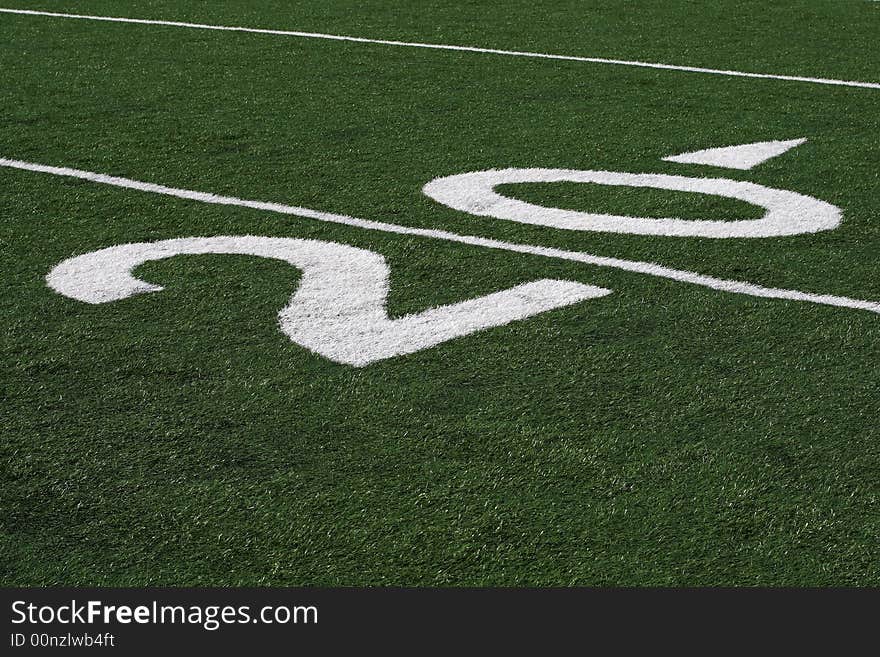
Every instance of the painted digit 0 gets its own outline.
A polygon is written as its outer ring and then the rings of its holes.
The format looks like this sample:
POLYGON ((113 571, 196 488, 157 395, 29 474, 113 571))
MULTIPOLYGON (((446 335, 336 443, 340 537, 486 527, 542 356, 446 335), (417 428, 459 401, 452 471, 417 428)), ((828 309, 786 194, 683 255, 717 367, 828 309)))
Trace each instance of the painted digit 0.
POLYGON ((475 215, 569 230, 613 232, 629 234, 719 238, 749 238, 793 235, 835 229, 841 222, 841 213, 838 207, 809 196, 786 190, 776 189, 753 183, 719 178, 697 178, 660 174, 638 174, 608 171, 532 168, 509 168, 465 173, 435 179, 424 186, 423 192, 432 199, 451 208, 475 215), (557 182, 593 183, 602 185, 650 188, 706 194, 741 200, 765 208, 766 214, 758 219, 729 221, 634 217, 586 212, 540 206, 505 196, 494 190, 499 185, 525 183, 553 183, 557 182))

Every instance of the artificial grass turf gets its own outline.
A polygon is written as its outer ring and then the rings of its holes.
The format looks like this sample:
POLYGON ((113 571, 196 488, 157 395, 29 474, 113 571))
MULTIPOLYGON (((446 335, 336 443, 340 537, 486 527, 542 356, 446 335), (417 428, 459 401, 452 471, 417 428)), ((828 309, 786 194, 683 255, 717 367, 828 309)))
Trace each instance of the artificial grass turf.
MULTIPOLYGON (((231 208, 216 207, 2 168, 4 358, 2 564, 7 584, 645 584, 878 584, 879 318, 872 313, 732 295, 635 274, 231 208), (360 369, 334 364, 291 343, 278 331, 275 315, 295 288, 299 272, 281 263, 235 256, 180 257, 143 266, 137 273, 166 291, 107 305, 88 307, 47 289, 44 275, 63 258, 120 243, 219 233, 321 238, 377 250, 393 268, 388 310, 394 317, 541 278, 564 278, 610 288, 613 294, 360 369)), ((878 91, 269 37, 0 15, 0 109, 4 118, 0 156, 109 173, 180 187, 299 205, 362 217, 640 260, 767 285, 877 300, 878 91), (749 240, 684 239, 563 231, 467 216, 422 197, 420 187, 436 176, 507 165, 724 176, 813 195, 843 208, 843 226, 817 235, 749 240), (808 143, 749 172, 662 163, 663 156, 698 148, 800 136, 808 143)), ((686 13, 693 30, 714 28, 713 43, 680 34, 682 3, 640 3, 641 18, 611 4, 541 3, 545 24, 524 20, 525 5, 487 13, 486 3, 445 5, 320 3, 202 4, 96 2, 39 8, 438 41, 877 81, 876 54, 864 46, 880 14, 870 3, 804 3, 803 14, 771 6, 748 22, 744 16, 762 3, 720 2, 732 20, 719 23, 716 8, 686 13), (462 18, 479 9, 485 30, 462 18), (770 36, 790 29, 785 49, 770 36)), ((531 202, 612 212, 749 217, 754 210, 735 203, 666 192, 558 184, 506 190, 531 202)))

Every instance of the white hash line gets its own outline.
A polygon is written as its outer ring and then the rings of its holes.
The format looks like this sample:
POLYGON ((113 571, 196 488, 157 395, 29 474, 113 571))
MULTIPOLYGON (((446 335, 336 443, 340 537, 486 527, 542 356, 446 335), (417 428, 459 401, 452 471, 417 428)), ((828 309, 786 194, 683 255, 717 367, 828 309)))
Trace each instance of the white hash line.
POLYGON ((393 46, 477 53, 600 64, 646 68, 748 78, 770 79, 828 85, 880 89, 880 83, 749 72, 627 60, 574 56, 445 44, 438 44, 389 40, 309 32, 265 29, 171 21, 88 15, 18 9, 0 8, 0 13, 135 24, 237 32, 319 39, 393 46))
POLYGON ((213 204, 235 206, 295 216, 370 230, 436 239, 499 250, 554 258, 655 276, 726 292, 773 299, 783 299, 864 310, 880 314, 880 302, 865 301, 839 296, 806 293, 792 290, 765 287, 749 283, 716 278, 647 262, 633 261, 547 247, 502 241, 470 235, 462 235, 442 230, 410 227, 271 202, 263 202, 182 189, 70 168, 50 166, 4 158, 0 158, 0 167, 4 167, 81 179, 96 183, 213 204))

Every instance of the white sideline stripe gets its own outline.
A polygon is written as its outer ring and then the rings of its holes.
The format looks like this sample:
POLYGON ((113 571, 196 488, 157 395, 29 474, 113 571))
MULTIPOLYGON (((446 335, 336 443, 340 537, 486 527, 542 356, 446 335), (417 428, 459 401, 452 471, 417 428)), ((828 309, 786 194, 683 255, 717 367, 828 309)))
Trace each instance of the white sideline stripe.
POLYGON ((508 50, 468 46, 399 41, 309 32, 226 26, 184 22, 75 14, 32 10, 0 8, 0 13, 135 24, 237 32, 319 39, 393 46, 477 53, 600 64, 625 66, 718 75, 751 78, 770 79, 828 85, 880 89, 880 83, 749 72, 637 61, 508 50))
POLYGON ((306 208, 275 203, 249 200, 182 189, 70 168, 50 166, 4 158, 0 158, 0 166, 85 180, 92 182, 212 204, 237 206, 295 216, 370 230, 436 239, 499 250, 549 257, 665 278, 727 292, 765 298, 790 300, 870 311, 880 314, 880 302, 859 300, 841 296, 815 294, 761 286, 745 282, 721 279, 666 267, 655 263, 633 261, 547 247, 509 242, 433 229, 417 228, 324 212, 306 208))

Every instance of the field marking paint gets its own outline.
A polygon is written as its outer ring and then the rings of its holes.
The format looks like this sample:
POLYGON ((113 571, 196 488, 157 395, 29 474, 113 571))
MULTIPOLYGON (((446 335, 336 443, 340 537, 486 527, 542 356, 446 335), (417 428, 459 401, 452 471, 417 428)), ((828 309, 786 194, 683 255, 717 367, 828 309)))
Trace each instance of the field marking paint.
POLYGON ((880 89, 880 83, 776 74, 746 72, 742 71, 605 58, 576 56, 456 45, 400 41, 310 32, 253 28, 161 20, 127 18, 18 9, 0 8, 0 13, 59 18, 209 30, 238 32, 291 37, 321 39, 357 43, 475 53, 598 64, 623 66, 747 78, 770 79, 826 85, 880 89))
POLYGON ((751 238, 793 235, 835 229, 841 222, 840 208, 809 196, 790 191, 771 188, 748 182, 714 178, 697 178, 658 174, 638 174, 619 172, 532 168, 507 168, 464 173, 434 179, 423 187, 423 192, 432 199, 446 206, 474 215, 569 230, 611 232, 628 234, 722 238, 751 238), (654 218, 601 214, 541 206, 505 196, 494 190, 496 186, 507 184, 558 182, 592 183, 611 186, 640 187, 698 193, 736 199, 765 208, 767 213, 760 219, 727 221, 699 219, 654 218))
POLYGON ((394 319, 388 317, 385 304, 389 288, 389 268, 383 256, 372 251, 326 241, 256 236, 220 236, 171 239, 157 242, 118 245, 65 260, 51 270, 46 279, 49 286, 62 295, 87 303, 107 303, 142 293, 159 291, 163 288, 135 278, 130 272, 141 264, 178 255, 219 254, 251 255, 285 261, 302 271, 302 279, 287 305, 278 315, 281 329, 292 341, 332 361, 359 367, 397 356, 413 353, 481 330, 501 326, 548 311, 610 294, 611 290, 570 281, 544 279, 519 285, 502 291, 394 319))
POLYGON ((792 290, 765 287, 751 283, 722 279, 667 267, 658 264, 607 257, 549 247, 509 242, 469 235, 462 235, 442 230, 410 227, 325 212, 283 204, 248 200, 175 188, 71 168, 50 166, 4 158, 0 158, 0 167, 4 167, 85 180, 92 182, 212 204, 236 206, 295 216, 370 230, 435 239, 493 249, 559 259, 653 276, 701 286, 715 290, 763 298, 789 300, 869 311, 880 314, 880 302, 854 299, 842 296, 808 293, 792 290))
POLYGON ((661 160, 677 163, 704 165, 742 170, 749 170, 806 142, 806 138, 792 140, 759 142, 718 148, 707 149, 665 157, 661 160))

